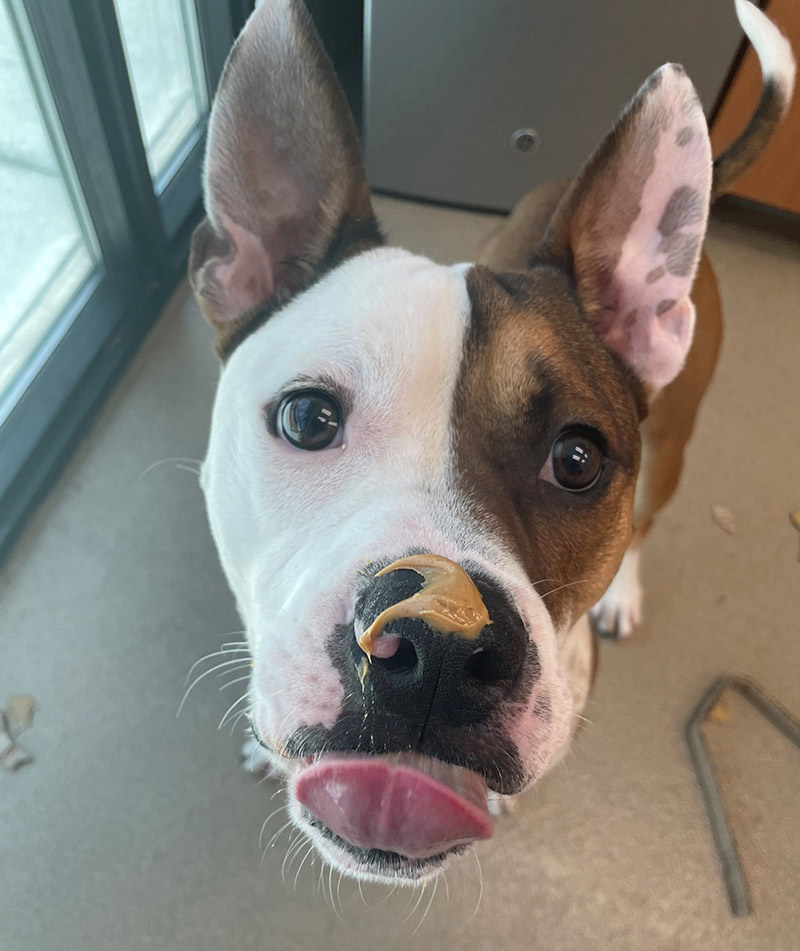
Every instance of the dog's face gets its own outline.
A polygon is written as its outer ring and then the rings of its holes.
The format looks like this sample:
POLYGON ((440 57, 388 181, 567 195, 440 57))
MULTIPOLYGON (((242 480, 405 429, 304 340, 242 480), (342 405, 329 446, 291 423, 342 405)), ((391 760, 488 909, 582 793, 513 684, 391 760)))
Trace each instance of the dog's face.
POLYGON ((219 333, 219 350, 225 357, 202 479, 213 533, 254 655, 250 715, 255 733, 289 781, 292 814, 327 858, 351 873, 381 878, 420 878, 492 831, 486 810, 487 789, 515 794, 540 777, 564 749, 572 727, 571 686, 558 649, 574 622, 599 598, 612 578, 629 539, 645 394, 678 373, 691 339, 693 312, 688 296, 707 213, 710 166, 705 123, 687 79, 670 66, 651 79, 618 125, 614 147, 604 144, 568 192, 526 273, 500 274, 468 264, 448 267, 381 245, 346 108, 302 9, 287 0, 265 0, 231 54, 213 112, 207 166, 207 218, 195 237, 191 269, 196 294, 219 333), (472 629, 465 622, 467 602, 489 620, 472 629), (672 168, 674 151, 683 150, 684 168, 672 168))

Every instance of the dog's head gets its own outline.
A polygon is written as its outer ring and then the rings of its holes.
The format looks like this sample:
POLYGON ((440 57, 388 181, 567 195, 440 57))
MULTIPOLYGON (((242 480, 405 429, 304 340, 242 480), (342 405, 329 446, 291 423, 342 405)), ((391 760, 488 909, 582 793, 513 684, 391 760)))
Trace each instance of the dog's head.
POLYGON ((447 267, 384 245, 373 215, 351 117, 304 9, 295 0, 265 0, 233 48, 213 107, 206 167, 207 217, 194 237, 191 266, 192 287, 217 333, 224 364, 202 476, 214 538, 246 628, 254 662, 250 692, 252 727, 288 779, 293 816, 330 860, 354 874, 411 879, 429 874, 492 829, 486 811, 487 789, 516 794, 543 774, 568 743, 573 702, 560 648, 569 629, 601 595, 615 573, 630 535, 641 422, 649 393, 678 374, 690 344, 694 313, 689 297, 707 214, 711 166, 706 124, 692 86, 679 67, 665 66, 650 78, 564 196, 526 271, 502 274, 469 264, 447 267))

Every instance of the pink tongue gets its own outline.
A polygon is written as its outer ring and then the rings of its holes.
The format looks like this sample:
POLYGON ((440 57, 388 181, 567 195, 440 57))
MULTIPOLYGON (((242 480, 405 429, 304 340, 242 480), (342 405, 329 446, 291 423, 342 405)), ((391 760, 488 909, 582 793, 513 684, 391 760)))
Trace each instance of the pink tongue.
POLYGON ((482 800, 482 808, 430 776, 409 766, 390 764, 378 758, 330 758, 323 759, 301 771, 296 780, 294 790, 299 802, 330 829, 355 846, 391 851, 412 858, 422 858, 439 853, 458 844, 492 837, 492 823, 485 805, 485 785, 480 777, 474 776, 476 791, 470 799, 482 800))

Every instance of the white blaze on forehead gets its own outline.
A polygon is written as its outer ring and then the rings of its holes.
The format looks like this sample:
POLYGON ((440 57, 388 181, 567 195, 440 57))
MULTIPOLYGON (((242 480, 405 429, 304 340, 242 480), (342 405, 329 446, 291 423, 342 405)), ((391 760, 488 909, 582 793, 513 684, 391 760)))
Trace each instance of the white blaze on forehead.
POLYGON ((339 711, 343 690, 324 646, 337 625, 351 620, 355 591, 367 558, 398 554, 411 545, 432 548, 447 535, 448 509, 457 509, 450 471, 450 420, 470 307, 463 267, 447 268, 399 250, 383 249, 361 254, 325 277, 244 341, 221 374, 203 480, 212 530, 256 654, 255 696, 262 701, 263 717, 273 734, 284 736, 302 724, 330 726, 339 711), (305 453, 269 434, 263 411, 291 390, 314 386, 331 389, 350 404, 344 427, 344 447, 305 453))
MULTIPOLYGON (((334 271, 270 319, 237 348, 222 375, 214 411, 205 477, 212 506, 224 505, 226 497, 236 494, 234 510, 225 513, 241 526, 237 561, 259 555, 264 539, 255 537, 253 520, 267 530, 296 519, 306 527, 314 513, 298 510, 298 503, 311 494, 319 505, 343 503, 363 481, 432 483, 442 476, 449 444, 449 421, 470 305, 462 269, 446 268, 399 250, 383 249, 361 255, 334 271), (346 449, 317 453, 301 452, 271 438, 264 423, 263 408, 290 389, 316 385, 334 383, 354 404, 345 426, 346 449)), ((220 524, 220 534, 234 535, 220 524)))

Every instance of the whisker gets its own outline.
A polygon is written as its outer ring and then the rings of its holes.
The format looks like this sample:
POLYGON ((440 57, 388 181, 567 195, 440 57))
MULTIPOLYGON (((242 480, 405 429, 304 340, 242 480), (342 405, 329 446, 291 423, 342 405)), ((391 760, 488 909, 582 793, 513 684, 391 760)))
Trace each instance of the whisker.
MULTIPOLYGON (((162 465, 172 463, 194 463, 199 466, 202 465, 202 460, 188 457, 173 457, 159 460, 151 464, 145 468, 138 478, 140 480, 146 476, 149 472, 162 465)), ((199 469, 196 474, 199 476, 199 469)))
POLYGON ((241 670, 252 670, 253 666, 252 661, 245 659, 241 659, 241 663, 239 667, 234 666, 217 674, 217 679, 236 673, 241 670))
MULTIPOLYGON (((257 785, 261 785, 266 781, 271 779, 276 780, 282 780, 282 777, 278 776, 274 771, 271 763, 265 767, 264 775, 258 780, 257 785)), ((276 791, 271 798, 280 793, 283 792, 285 787, 282 784, 276 791)))
POLYGON ((365 907, 369 907, 369 906, 364 895, 362 886, 362 882, 359 877, 357 880, 357 885, 359 893, 362 903, 365 907))
POLYGON ((301 833, 297 838, 291 839, 286 851, 281 868, 281 876, 282 882, 285 886, 285 876, 286 866, 290 856, 302 844, 304 840, 301 833))
POLYGON ((262 868, 267 855, 275 840, 293 823, 290 819, 286 824, 284 824, 266 845, 262 852, 259 865, 259 869, 262 868))
MULTIPOLYGON (((221 692, 231 686, 251 679, 251 675, 248 673, 247 675, 230 680, 223 684, 218 688, 218 692, 221 692)), ((237 672, 235 668, 233 672, 237 672)))
POLYGON ((341 869, 337 885, 337 903, 339 907, 340 911, 343 916, 344 913, 341 898, 341 888, 342 880, 344 873, 341 869))
POLYGON ((308 836, 300 829, 300 836, 296 848, 293 849, 292 856, 288 863, 287 868, 288 873, 291 874, 292 866, 298 858, 304 847, 309 841, 308 836))
MULTIPOLYGON (((192 665, 187 674, 184 683, 185 687, 196 667, 205 661, 218 656, 228 656, 233 653, 242 653, 249 650, 245 647, 240 649, 228 648, 224 648, 220 650, 209 653, 200 658, 192 665)), ((238 662, 244 662, 246 658, 233 658, 238 662)))
POLYGON ((320 867, 320 873, 318 879, 318 889, 323 895, 327 907, 330 904, 331 909, 333 910, 333 906, 329 902, 328 895, 325 889, 324 874, 326 867, 326 863, 322 860, 320 867))
POLYGON ((328 883, 331 900, 331 904, 338 918, 342 917, 339 912, 336 908, 334 903, 332 881, 333 870, 333 866, 331 864, 329 867, 328 883))
POLYGON ((293 886, 293 890, 297 891, 296 890, 299 877, 303 867, 309 856, 314 850, 314 846, 312 842, 308 848, 297 870, 294 881, 293 886))
POLYGON ((218 730, 221 730, 227 718, 238 705, 244 700, 249 700, 249 692, 247 692, 240 697, 231 705, 223 716, 218 726, 218 730))
POLYGON ((421 927, 428 915, 430 911, 438 888, 439 878, 437 877, 434 883, 430 898, 420 921, 411 933, 411 937, 413 937, 421 927))
POLYGON ((563 584, 557 587, 546 592, 541 596, 542 600, 552 594, 571 586, 587 583, 592 579, 585 579, 581 580, 575 581, 565 584, 563 584))
POLYGON ((236 727, 243 717, 247 716, 249 709, 244 709, 237 714, 231 721, 231 736, 233 736, 236 727))
POLYGON ((223 662, 198 675, 185 692, 180 704, 176 713, 176 718, 179 716, 188 697, 197 684, 214 672, 226 667, 230 667, 231 665, 240 663, 241 659, 239 658, 233 660, 223 662))
MULTIPOLYGON (((411 910, 408 914, 403 921, 404 925, 412 917, 417 910, 422 900, 427 882, 423 881, 420 886, 419 895, 416 902, 411 910)), ((412 897, 413 899, 413 892, 412 897)))
POLYGON ((389 900, 396 891, 399 883, 395 882, 391 889, 378 903, 375 907, 379 907, 389 900))
POLYGON ((596 729, 600 729, 596 723, 590 719, 583 715, 573 712, 572 715, 575 719, 579 720, 583 723, 596 729))
POLYGON ((267 850, 273 847, 276 843, 279 837, 287 828, 293 824, 293 820, 290 818, 272 837, 265 848, 267 850))
POLYGON ((479 879, 479 894, 475 909, 471 917, 474 919, 478 912, 482 900, 484 887, 482 869, 477 852, 473 850, 472 853, 475 859, 478 871, 479 879))
POLYGON ((262 824, 259 836, 259 849, 262 849, 263 837, 267 826, 271 819, 279 813, 288 809, 288 805, 284 804, 279 807, 269 814, 262 824))

